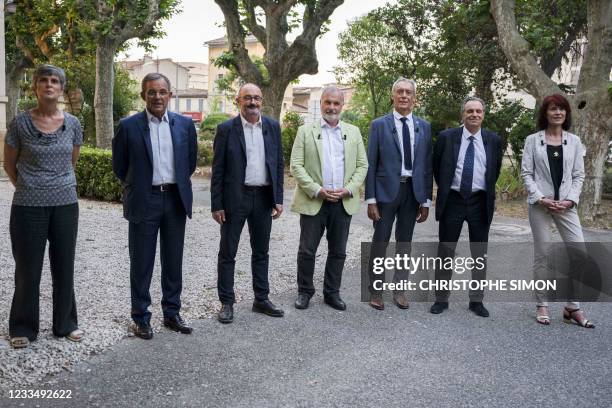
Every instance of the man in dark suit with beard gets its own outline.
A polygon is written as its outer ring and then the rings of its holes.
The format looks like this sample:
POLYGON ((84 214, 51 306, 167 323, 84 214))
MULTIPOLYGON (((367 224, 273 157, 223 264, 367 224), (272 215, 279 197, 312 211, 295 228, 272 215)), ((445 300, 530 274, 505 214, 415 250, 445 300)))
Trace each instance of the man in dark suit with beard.
POLYGON ((261 115, 262 95, 260 88, 254 84, 247 83, 240 88, 236 101, 240 108, 240 115, 219 125, 214 141, 214 153, 211 182, 211 209, 214 220, 221 225, 221 236, 217 270, 218 274, 218 294, 222 306, 218 314, 218 320, 222 323, 231 323, 233 319, 235 257, 244 223, 248 223, 252 253, 251 262, 255 300, 252 307, 252 311, 275 317, 282 317, 285 313, 269 300, 268 266, 269 262, 269 245, 272 221, 280 216, 283 210, 283 187, 284 167, 282 151, 280 127, 277 121, 261 115))

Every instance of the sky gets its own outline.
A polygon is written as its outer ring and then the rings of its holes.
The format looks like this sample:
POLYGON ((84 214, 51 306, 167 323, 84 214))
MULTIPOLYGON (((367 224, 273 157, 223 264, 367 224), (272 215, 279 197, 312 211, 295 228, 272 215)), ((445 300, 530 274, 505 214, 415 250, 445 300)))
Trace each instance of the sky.
MULTIPOLYGON (((208 63, 208 51, 204 43, 208 41, 225 35, 225 28, 221 26, 223 15, 219 7, 211 0, 182 0, 182 12, 164 23, 163 27, 167 37, 153 42, 157 47, 151 55, 155 58, 171 58, 176 61, 208 63)), ((336 81, 332 71, 334 66, 338 64, 337 55, 337 48, 338 34, 347 28, 347 23, 373 9, 384 5, 390 0, 345 0, 343 4, 337 8, 331 16, 331 23, 328 32, 317 39, 316 47, 319 63, 319 73, 315 75, 301 75, 300 80, 300 86, 315 86, 336 81)), ((143 57, 145 51, 133 44, 124 55, 120 55, 121 59, 127 58, 135 60, 143 57)))

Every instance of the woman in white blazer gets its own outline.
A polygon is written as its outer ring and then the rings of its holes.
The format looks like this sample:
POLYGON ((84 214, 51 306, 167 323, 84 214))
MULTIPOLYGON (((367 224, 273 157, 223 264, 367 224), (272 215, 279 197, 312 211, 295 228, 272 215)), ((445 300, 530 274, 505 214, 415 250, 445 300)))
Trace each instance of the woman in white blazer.
MULTIPOLYGON (((522 164, 522 176, 528 194, 529 212, 529 219, 534 241, 534 274, 535 278, 547 276, 547 254, 550 247, 551 237, 550 226, 554 222, 564 243, 580 243, 571 247, 581 252, 585 252, 583 233, 576 207, 578 203, 584 179, 584 148, 578 136, 568 132, 571 125, 571 108, 566 98, 558 93, 544 98, 538 116, 538 132, 527 137, 523 151, 522 164)), ((578 302, 569 301, 565 307, 563 314, 565 323, 573 322, 585 328, 595 328, 594 324, 586 318, 578 302)), ((546 325, 550 324, 548 309, 547 295, 546 291, 536 291, 537 307, 536 322, 546 325)))

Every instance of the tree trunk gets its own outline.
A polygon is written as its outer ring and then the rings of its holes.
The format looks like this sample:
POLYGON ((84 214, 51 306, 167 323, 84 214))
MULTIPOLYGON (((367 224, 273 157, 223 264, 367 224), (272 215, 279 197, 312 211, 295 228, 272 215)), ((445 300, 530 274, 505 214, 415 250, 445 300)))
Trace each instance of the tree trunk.
POLYGON ((267 86, 262 87, 262 92, 264 100, 263 111, 264 114, 280 121, 280 117, 284 98, 285 91, 290 81, 277 78, 274 82, 267 86))
POLYGON ((96 54, 96 73, 94 103, 96 136, 96 146, 100 148, 110 149, 114 130, 113 111, 114 60, 117 47, 116 42, 105 40, 100 40, 97 45, 96 54))
POLYGON ((17 113, 18 109, 18 103, 20 96, 20 83, 26 68, 34 67, 32 61, 24 56, 21 56, 15 63, 11 65, 6 74, 5 84, 6 88, 6 93, 8 100, 6 107, 6 124, 10 123, 17 113))
POLYGON ((66 90, 64 94, 65 106, 65 110, 70 113, 76 116, 80 114, 82 108, 83 102, 83 94, 81 89, 78 88, 67 91, 66 90))
MULTIPOLYGON (((572 104, 573 126, 571 131, 579 136, 586 148, 585 163, 585 180, 582 191, 579 208, 583 218, 592 219, 599 215, 601 200, 603 171, 612 125, 612 105, 608 91, 610 70, 612 62, 612 8, 608 2, 593 0, 587 2, 588 49, 583 59, 575 96, 568 98, 572 104)), ((538 65, 531 54, 527 43, 518 31, 514 14, 515 0, 491 0, 491 11, 497 26, 500 45, 522 83, 540 104, 544 97, 553 93, 563 93, 538 65)))

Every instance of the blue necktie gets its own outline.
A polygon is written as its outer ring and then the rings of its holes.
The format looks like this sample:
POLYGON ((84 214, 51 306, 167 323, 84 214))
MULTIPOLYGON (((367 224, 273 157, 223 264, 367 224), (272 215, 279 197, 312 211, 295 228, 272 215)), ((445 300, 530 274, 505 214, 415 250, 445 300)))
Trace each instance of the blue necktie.
POLYGON ((460 192, 464 199, 468 199, 472 192, 472 187, 474 164, 474 136, 471 136, 468 138, 470 141, 468 146, 464 157, 463 168, 460 186, 460 192))
POLYGON ((399 119, 402 123, 402 137, 403 141, 404 161, 404 166, 406 170, 412 170, 411 149, 410 135, 409 128, 407 123, 408 117, 403 117, 399 119))

